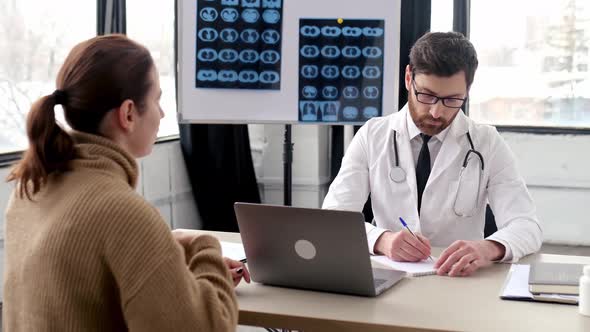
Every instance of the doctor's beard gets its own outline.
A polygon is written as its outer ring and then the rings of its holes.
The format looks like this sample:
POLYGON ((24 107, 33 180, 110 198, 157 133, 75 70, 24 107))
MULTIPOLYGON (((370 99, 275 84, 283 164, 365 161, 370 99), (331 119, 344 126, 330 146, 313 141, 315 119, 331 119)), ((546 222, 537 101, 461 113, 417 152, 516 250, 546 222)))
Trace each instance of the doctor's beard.
POLYGON ((459 110, 455 110, 447 109, 449 113, 436 119, 432 117, 429 111, 429 106, 418 102, 412 97, 408 98, 408 104, 409 112, 416 126, 422 133, 430 136, 434 136, 440 133, 450 125, 456 116, 459 110), (448 119, 444 117, 448 115, 448 119))

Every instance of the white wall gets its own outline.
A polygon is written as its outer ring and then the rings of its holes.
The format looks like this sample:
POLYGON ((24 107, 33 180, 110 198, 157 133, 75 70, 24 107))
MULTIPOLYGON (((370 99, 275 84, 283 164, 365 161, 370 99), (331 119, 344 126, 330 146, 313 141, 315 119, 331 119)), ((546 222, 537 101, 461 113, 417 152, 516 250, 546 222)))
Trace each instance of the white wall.
POLYGON ((507 133, 501 134, 513 150, 519 163, 519 167, 538 208, 538 215, 544 227, 544 239, 546 243, 578 245, 590 245, 590 135, 542 135, 507 133))

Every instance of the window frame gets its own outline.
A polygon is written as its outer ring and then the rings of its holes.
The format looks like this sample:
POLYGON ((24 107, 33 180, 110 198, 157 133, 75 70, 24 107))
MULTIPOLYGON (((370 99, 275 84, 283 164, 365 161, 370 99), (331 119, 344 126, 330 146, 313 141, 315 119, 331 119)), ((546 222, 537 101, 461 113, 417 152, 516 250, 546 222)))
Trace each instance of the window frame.
MULTIPOLYGON (((543 135, 590 135, 590 127, 564 127, 552 126, 512 125, 497 125, 491 124, 500 132, 506 132, 523 133, 543 135)), ((453 30, 464 34, 469 39, 471 20, 471 0, 453 0, 453 30)), ((464 106, 464 111, 467 116, 469 116, 469 108, 470 102, 468 101, 464 106)))
MULTIPOLYGON (((8 152, 0 152, 0 168, 1 168, 13 165, 16 161, 20 160, 25 150, 16 150, 8 152)), ((113 0, 96 0, 96 34, 97 36, 101 34, 101 30, 105 26, 100 24, 100 21, 104 19, 105 13, 103 9, 113 0)), ((159 144, 179 140, 181 134, 177 133, 177 134, 166 135, 157 138, 155 144, 159 144)), ((127 13, 125 9, 124 23, 122 27, 119 27, 121 33, 125 33, 126 29, 126 17, 127 13)), ((177 51, 176 38, 177 28, 175 23, 174 29, 175 33, 174 53, 176 58, 177 51)), ((176 8, 177 4, 175 0, 174 21, 176 22, 177 11, 176 8)), ((118 0, 123 6, 127 5, 125 0, 118 0)), ((178 94, 177 81, 176 83, 176 94, 178 94)))
POLYGON ((7 167, 11 166, 12 165, 16 162, 21 159, 24 152, 25 151, 18 151, 14 152, 0 153, 0 168, 7 167))

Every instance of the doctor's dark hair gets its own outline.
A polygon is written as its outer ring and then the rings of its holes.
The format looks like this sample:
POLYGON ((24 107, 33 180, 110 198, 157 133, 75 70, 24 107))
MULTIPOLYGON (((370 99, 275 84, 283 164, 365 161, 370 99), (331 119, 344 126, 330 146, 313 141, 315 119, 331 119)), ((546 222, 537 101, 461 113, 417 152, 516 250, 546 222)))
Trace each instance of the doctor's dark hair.
POLYGON ((57 90, 52 94, 42 97, 33 104, 27 117, 26 128, 29 145, 22 158, 9 174, 7 181, 17 181, 17 195, 22 199, 24 195, 30 200, 41 188, 51 173, 68 171, 69 163, 75 156, 74 143, 72 137, 56 122, 54 106, 62 105, 66 121, 73 130, 99 135, 99 127, 106 114, 119 106, 127 99, 133 100, 140 112, 153 82, 150 78, 150 72, 154 66, 153 59, 146 48, 122 35, 115 34, 92 38, 76 45, 69 53, 57 76, 56 83, 57 90))
POLYGON ((463 34, 456 32, 430 32, 419 38, 410 51, 410 67, 413 74, 421 74, 434 75, 442 77, 449 77, 464 70, 468 90, 473 82, 475 73, 478 66, 478 62, 476 50, 470 41, 463 34))

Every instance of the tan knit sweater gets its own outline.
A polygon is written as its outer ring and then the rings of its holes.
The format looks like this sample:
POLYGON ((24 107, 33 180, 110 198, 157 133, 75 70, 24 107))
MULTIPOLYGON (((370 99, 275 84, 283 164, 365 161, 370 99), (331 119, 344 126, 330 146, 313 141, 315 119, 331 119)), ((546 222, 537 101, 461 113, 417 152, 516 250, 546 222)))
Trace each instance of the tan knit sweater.
POLYGON ((60 175, 52 175, 33 202, 13 196, 6 211, 5 274, 3 313, 3 332, 28 331, 226 331, 235 330, 238 315, 236 299, 230 274, 221 257, 219 242, 211 236, 201 236, 193 241, 187 257, 172 236, 169 228, 156 209, 134 191, 138 176, 137 165, 133 158, 110 140, 89 134, 73 133, 76 143, 76 159, 71 163, 72 170, 60 175))

